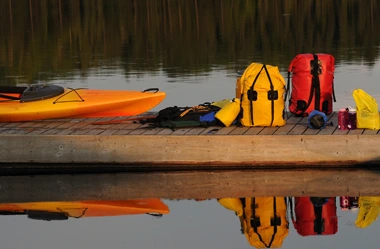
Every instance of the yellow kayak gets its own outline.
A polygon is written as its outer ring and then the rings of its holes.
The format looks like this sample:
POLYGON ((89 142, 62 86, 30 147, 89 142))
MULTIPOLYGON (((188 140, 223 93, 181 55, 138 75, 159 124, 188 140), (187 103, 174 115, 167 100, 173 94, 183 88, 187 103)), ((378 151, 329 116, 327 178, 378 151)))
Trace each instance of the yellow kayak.
POLYGON ((39 202, 17 203, 12 203, 0 204, 0 215, 27 215, 28 218, 42 220, 65 220, 69 218, 83 218, 90 217, 113 216, 148 214, 156 216, 161 216, 170 212, 169 207, 159 199, 141 199, 137 200, 131 200, 109 201, 102 200, 100 201, 83 201, 61 202, 39 202))
POLYGON ((141 114, 153 108, 163 101, 166 96, 165 92, 161 92, 156 88, 147 89, 143 91, 115 90, 102 90, 79 88, 78 89, 66 88, 57 85, 45 84, 36 84, 25 87, 3 86, 0 87, 0 122, 12 122, 59 118, 78 117, 78 118, 101 117, 131 116, 141 114))

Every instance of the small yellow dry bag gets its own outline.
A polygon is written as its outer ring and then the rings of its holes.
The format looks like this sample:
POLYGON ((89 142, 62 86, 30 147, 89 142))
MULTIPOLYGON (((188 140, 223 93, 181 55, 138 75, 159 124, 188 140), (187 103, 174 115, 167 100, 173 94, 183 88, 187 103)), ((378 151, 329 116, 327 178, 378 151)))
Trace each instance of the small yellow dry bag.
POLYGON ((228 103, 224 105, 222 109, 221 109, 215 114, 215 118, 219 120, 221 122, 227 127, 229 127, 237 118, 239 114, 240 110, 240 99, 236 98, 235 98, 228 103))
POLYGON ((216 106, 222 108, 231 101, 229 100, 231 99, 223 99, 219 101, 215 101, 211 103, 211 105, 216 106))

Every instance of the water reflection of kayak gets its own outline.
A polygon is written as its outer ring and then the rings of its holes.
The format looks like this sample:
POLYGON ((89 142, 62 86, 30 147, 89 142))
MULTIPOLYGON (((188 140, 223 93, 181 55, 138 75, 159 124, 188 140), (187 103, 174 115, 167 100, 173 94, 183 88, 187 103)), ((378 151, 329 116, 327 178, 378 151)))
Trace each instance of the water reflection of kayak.
POLYGON ((0 204, 0 215, 27 215, 28 218, 40 220, 65 220, 69 218, 82 218, 91 217, 114 216, 146 214, 157 216, 161 216, 170 212, 168 206, 159 199, 139 199, 137 200, 103 201, 105 200, 97 201, 84 201, 62 202, 40 202, 18 203, 12 203, 0 204))
POLYGON ((11 86, 0 86, 0 122, 9 122, 26 121, 44 119, 72 117, 100 117, 131 116, 143 113, 153 108, 161 102, 166 96, 165 92, 160 92, 157 88, 153 88, 142 91, 116 90, 106 90, 86 89, 80 88, 76 89, 66 88, 57 85, 45 84, 36 84, 25 87, 11 86))

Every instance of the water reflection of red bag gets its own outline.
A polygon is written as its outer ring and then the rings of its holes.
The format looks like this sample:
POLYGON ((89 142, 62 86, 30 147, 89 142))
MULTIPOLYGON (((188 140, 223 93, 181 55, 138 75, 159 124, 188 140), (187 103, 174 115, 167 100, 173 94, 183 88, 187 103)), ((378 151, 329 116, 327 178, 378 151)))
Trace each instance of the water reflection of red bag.
POLYGON ((301 236, 320 235, 331 235, 336 233, 338 229, 338 222, 336 212, 336 202, 335 197, 294 197, 295 202, 294 205, 295 218, 292 211, 290 211, 294 227, 301 236))

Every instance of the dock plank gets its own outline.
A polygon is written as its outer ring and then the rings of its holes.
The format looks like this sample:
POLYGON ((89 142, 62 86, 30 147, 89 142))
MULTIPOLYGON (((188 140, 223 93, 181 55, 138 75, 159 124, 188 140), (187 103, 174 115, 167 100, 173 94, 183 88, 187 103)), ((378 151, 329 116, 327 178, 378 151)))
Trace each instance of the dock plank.
POLYGON ((288 117, 286 121, 286 124, 278 129, 275 133, 275 135, 285 135, 287 134, 293 129, 294 125, 298 124, 298 123, 302 118, 303 117, 298 117, 292 114, 286 114, 285 117, 288 117))
POLYGON ((159 132, 158 131, 157 135, 169 135, 173 133, 175 131, 168 128, 165 128, 163 129, 159 132))
MULTIPOLYGON (((130 130, 128 133, 125 134, 132 135, 141 135, 147 131, 149 129, 150 129, 147 125, 135 124, 133 125, 136 125, 136 129, 134 129, 130 130)), ((131 128, 131 127, 132 126, 128 127, 131 128)))
POLYGON ((260 135, 271 135, 275 134, 275 132, 280 128, 278 127, 263 127, 265 128, 258 133, 260 135))
POLYGON ((66 121, 59 125, 54 128, 61 129, 66 129, 71 127, 77 124, 78 123, 80 122, 76 121, 76 122, 74 121, 68 120, 70 121, 66 121))
POLYGON ((0 130, 0 134, 20 134, 20 130, 21 132, 24 130, 20 129, 9 129, 5 128, 0 130))
POLYGON ((50 129, 55 128, 63 124, 64 123, 66 122, 63 121, 49 121, 48 123, 47 121, 44 127, 50 129))
POLYGON ((44 127, 49 123, 47 122, 23 122, 25 123, 21 123, 16 127, 23 128, 40 128, 44 127))
POLYGON ((333 135, 347 135, 349 132, 349 130, 347 130, 335 129, 333 133, 333 135))
POLYGON ((264 128, 265 127, 251 127, 242 135, 258 135, 264 128))
POLYGON ((160 128, 156 127, 158 128, 146 128, 146 130, 143 134, 142 132, 142 135, 153 135, 157 134, 165 128, 160 128))
POLYGON ((35 122, 13 122, 9 123, 4 123, 2 126, 2 128, 16 128, 21 125, 25 125, 23 124, 27 123, 27 125, 31 125, 30 124, 35 122))
POLYGON ((0 128, 1 128, 7 125, 8 124, 10 123, 4 122, 0 122, 0 128))
POLYGON ((202 135, 212 135, 219 131, 222 128, 220 127, 211 126, 209 127, 208 127, 203 131, 199 134, 202 135))
POLYGON ((62 129, 56 133, 54 134, 57 135, 69 135, 76 131, 75 129, 68 128, 66 129, 62 129))
POLYGON ((111 135, 126 135, 132 131, 131 129, 123 129, 119 130, 117 130, 111 135))
POLYGON ((329 119, 328 118, 328 122, 332 123, 333 125, 326 126, 326 128, 321 130, 318 134, 319 135, 332 135, 335 131, 337 128, 338 121, 338 117, 337 113, 333 113, 329 119))
POLYGON ((304 131, 303 135, 316 135, 322 130, 320 129, 313 129, 309 127, 304 131))
POLYGON ((236 129, 236 126, 230 126, 228 127, 224 127, 219 130, 214 134, 216 135, 227 135, 229 134, 236 129))
POLYGON ((348 135, 359 135, 363 134, 364 130, 365 129, 351 129, 350 131, 349 129, 348 135))
POLYGON ((190 128, 180 128, 182 129, 176 129, 173 133, 172 131, 171 135, 183 135, 187 133, 192 129, 190 128))
POLYGON ((117 123, 112 126, 112 129, 119 130, 124 129, 128 129, 128 126, 131 124, 137 124, 133 122, 119 122, 121 123, 117 123))
POLYGON ((207 129, 203 127, 196 127, 191 129, 185 134, 188 135, 198 135, 207 129))
POLYGON ((25 129, 30 129, 30 131, 29 132, 25 132, 25 134, 32 135, 39 135, 44 133, 50 129, 44 128, 27 128, 25 129))
POLYGON ((307 130, 308 126, 308 124, 307 117, 301 117, 298 123, 290 130, 288 134, 291 135, 297 135, 302 134, 307 130))
POLYGON ((295 126, 292 124, 288 124, 288 123, 286 124, 275 131, 277 132, 273 133, 276 135, 285 135, 289 133, 293 128, 295 126))
POLYGON ((92 130, 87 130, 85 134, 86 135, 110 135, 115 132, 116 132, 116 130, 112 130, 96 129, 90 129, 92 130))
POLYGON ((363 135, 376 135, 378 132, 378 130, 366 129, 363 131, 363 135))
POLYGON ((248 127, 239 126, 237 127, 232 131, 228 134, 233 135, 242 135, 250 128, 248 127))
POLYGON ((28 134, 34 131, 36 129, 32 128, 17 128, 15 129, 0 129, 0 134, 10 134, 21 135, 28 134))

